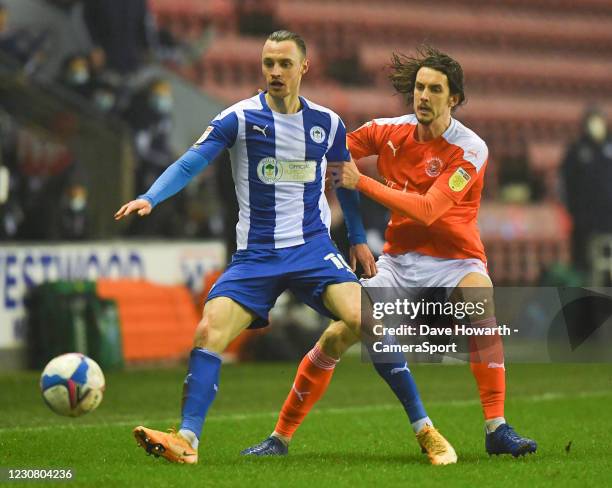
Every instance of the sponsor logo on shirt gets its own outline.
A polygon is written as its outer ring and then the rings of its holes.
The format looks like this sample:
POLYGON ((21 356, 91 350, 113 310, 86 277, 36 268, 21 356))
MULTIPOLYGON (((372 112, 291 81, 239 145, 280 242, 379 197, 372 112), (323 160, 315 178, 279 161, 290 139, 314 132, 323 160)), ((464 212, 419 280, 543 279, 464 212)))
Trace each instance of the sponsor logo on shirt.
POLYGON ((313 126, 310 130, 310 138, 316 143, 321 143, 325 140, 326 134, 325 130, 322 127, 318 126, 313 126))
POLYGON ((278 160, 272 157, 263 158, 258 164, 257 169, 257 175, 262 182, 268 184, 274 184, 278 182, 309 183, 315 181, 316 177, 316 168, 317 164, 315 160, 299 161, 294 161, 278 160))
POLYGON ((455 192, 459 192, 463 190, 471 179, 469 173, 460 167, 453 174, 449 179, 449 186, 451 190, 455 192))

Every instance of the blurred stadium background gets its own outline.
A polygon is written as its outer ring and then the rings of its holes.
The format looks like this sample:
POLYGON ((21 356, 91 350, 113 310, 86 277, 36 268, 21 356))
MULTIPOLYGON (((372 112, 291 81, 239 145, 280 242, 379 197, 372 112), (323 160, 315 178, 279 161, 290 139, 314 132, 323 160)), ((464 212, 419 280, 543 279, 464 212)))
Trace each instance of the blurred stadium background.
MULTIPOLYGON (((612 266, 612 141, 602 128, 612 112, 612 2, 608 0, 475 0, 427 2, 422 0, 278 0, 0 0, 0 368, 40 367, 52 355, 78 349, 101 361, 103 368, 145 361, 171 361, 186 357, 203 298, 232 250, 235 201, 226 163, 207 168, 181 195, 161 205, 149 219, 117 223, 111 217, 120 205, 141 192, 197 138, 214 115, 235 101, 253 95, 261 85, 260 52, 265 36, 282 27, 305 37, 313 67, 303 81, 303 95, 338 112, 351 130, 372 118, 399 115, 407 111, 400 97, 394 96, 385 70, 393 51, 411 54, 424 41, 449 53, 464 66, 468 103, 454 115, 484 138, 491 149, 480 222, 493 280, 497 285, 611 285, 612 266)), ((272 319, 276 327, 267 334, 244 334, 228 353, 239 359, 291 359, 301 357, 325 324, 321 318, 283 296, 272 319)), ((364 199, 364 216, 372 249, 381 251, 386 212, 364 199)), ((346 248, 340 209, 334 204, 334 237, 346 248)), ((376 160, 367 160, 363 168, 372 172, 376 160)))

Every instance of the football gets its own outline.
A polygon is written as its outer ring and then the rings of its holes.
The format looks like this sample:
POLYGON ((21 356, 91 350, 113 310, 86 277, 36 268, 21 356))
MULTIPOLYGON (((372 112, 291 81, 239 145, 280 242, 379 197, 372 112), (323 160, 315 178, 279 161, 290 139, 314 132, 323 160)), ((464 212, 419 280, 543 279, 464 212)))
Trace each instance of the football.
POLYGON ((94 360, 80 353, 68 353, 56 357, 47 364, 41 375, 40 386, 44 401, 54 412, 60 415, 75 417, 83 415, 96 409, 102 401, 105 384, 105 380, 102 370, 94 360))

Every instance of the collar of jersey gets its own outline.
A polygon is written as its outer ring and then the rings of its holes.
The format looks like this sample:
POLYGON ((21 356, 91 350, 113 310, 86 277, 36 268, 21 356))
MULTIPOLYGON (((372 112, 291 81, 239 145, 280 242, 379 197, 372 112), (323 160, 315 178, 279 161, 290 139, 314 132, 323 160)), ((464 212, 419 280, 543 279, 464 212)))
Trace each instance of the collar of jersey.
POLYGON ((418 124, 416 125, 412 135, 412 139, 414 143, 426 145, 427 144, 432 144, 437 142, 443 139, 446 141, 450 133, 454 128, 456 121, 452 116, 451 121, 449 125, 445 131, 441 135, 434 139, 427 141, 420 141, 416 139, 417 132, 418 128, 418 124))
POLYGON ((266 91, 264 91, 259 94, 260 101, 264 110, 272 112, 280 116, 294 116, 304 111, 309 107, 305 100, 302 96, 298 96, 301 103, 301 109, 296 112, 292 114, 285 114, 274 111, 269 107, 265 98, 266 91))

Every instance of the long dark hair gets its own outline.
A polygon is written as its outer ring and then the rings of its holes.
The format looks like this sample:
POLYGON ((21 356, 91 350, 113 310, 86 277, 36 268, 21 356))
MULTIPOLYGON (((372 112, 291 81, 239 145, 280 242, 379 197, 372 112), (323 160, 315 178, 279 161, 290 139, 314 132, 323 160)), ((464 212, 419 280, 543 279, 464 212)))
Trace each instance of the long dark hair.
POLYGON ((416 56, 409 56, 398 53, 392 53, 390 80, 397 92, 405 95, 409 105, 413 102, 416 77, 419 70, 424 67, 434 69, 446 75, 448 80, 450 95, 458 95, 458 102, 456 106, 462 105, 465 101, 463 70, 460 64, 448 55, 428 45, 421 45, 417 50, 416 56))

